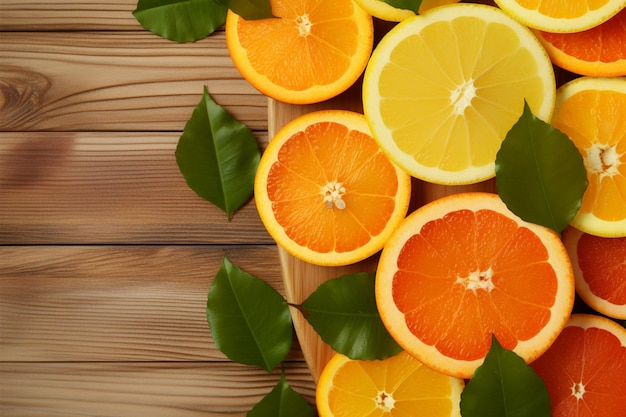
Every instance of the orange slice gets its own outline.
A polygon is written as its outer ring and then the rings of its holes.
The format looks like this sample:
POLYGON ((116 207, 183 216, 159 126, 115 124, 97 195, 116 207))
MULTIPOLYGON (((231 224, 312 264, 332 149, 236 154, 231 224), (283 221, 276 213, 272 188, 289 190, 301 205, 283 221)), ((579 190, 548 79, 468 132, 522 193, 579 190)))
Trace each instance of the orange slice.
POLYGON ((618 319, 626 319, 626 237, 616 238, 603 238, 584 233, 572 227, 567 227, 562 234, 562 238, 573 265, 575 279, 576 291, 584 302, 599 313, 618 319))
POLYGON ((324 265, 347 265, 366 258, 380 250, 393 229, 405 218, 410 198, 411 177, 394 165, 381 151, 372 137, 363 115, 347 111, 327 110, 307 114, 292 121, 280 130, 270 142, 262 156, 255 180, 255 196, 258 212, 267 230, 277 243, 294 256, 310 263, 324 265))
POLYGON ((613 77, 626 75, 626 7, 618 14, 598 26, 581 32, 571 33, 553 33, 541 31, 534 32, 547 51, 553 63, 562 68, 576 74, 599 77, 613 77))
POLYGON ((508 210, 497 194, 484 193, 461 193, 436 200, 416 210, 397 228, 384 246, 376 275, 376 300, 381 317, 390 334, 407 351, 427 366, 452 376, 469 378, 482 362, 490 347, 493 333, 503 347, 514 351, 528 362, 536 358, 548 348, 565 324, 573 306, 574 294, 574 279, 570 261, 558 235, 551 230, 522 220, 508 210))
MULTIPOLYGON (((388 21, 397 22, 416 15, 413 11, 405 9, 397 8, 382 0, 354 0, 367 12, 377 18, 388 21)), ((435 7, 448 4, 457 3, 461 0, 423 0, 419 8, 420 14, 425 12, 435 7)))
POLYGON ((258 20, 246 20, 229 11, 226 22, 226 39, 229 52, 236 67, 250 84, 266 95, 280 101, 297 104, 314 103, 334 97, 348 88, 359 78, 368 61, 373 46, 373 27, 372 18, 351 0, 270 0, 275 18, 258 20))
POLYGON ((532 28, 550 32, 569 33, 583 31, 599 25, 609 19, 626 6, 626 0, 494 0, 497 5, 522 23, 532 28))
POLYGON ((316 395, 316 403, 320 417, 395 417, 418 416, 441 417, 460 417, 460 398, 464 385, 463 380, 441 374, 426 367, 405 352, 402 352, 395 356, 384 360, 371 361, 351 360, 342 354, 336 354, 324 368, 317 386, 316 395))
POLYGON ((544 49, 529 29, 523 26, 495 7, 461 3, 437 7, 424 14, 403 20, 385 35, 374 51, 365 72, 363 84, 363 103, 365 115, 375 137, 390 158, 414 177, 433 183, 450 185, 476 183, 495 176, 495 157, 506 134, 522 114, 526 99, 535 115, 548 121, 553 111, 556 88, 552 64, 544 49))
POLYGON ((588 417, 597 416, 616 417, 623 416, 626 409, 626 329, 609 319, 600 316, 584 314, 573 314, 565 327, 552 346, 541 357, 530 365, 543 380, 549 393, 553 417, 588 417))
POLYGON ((553 126, 568 135, 583 156, 589 184, 582 201, 582 205, 572 222, 573 226, 589 234, 606 237, 626 237, 626 78, 603 78, 581 77, 567 83, 558 90, 556 107, 552 122, 553 126))

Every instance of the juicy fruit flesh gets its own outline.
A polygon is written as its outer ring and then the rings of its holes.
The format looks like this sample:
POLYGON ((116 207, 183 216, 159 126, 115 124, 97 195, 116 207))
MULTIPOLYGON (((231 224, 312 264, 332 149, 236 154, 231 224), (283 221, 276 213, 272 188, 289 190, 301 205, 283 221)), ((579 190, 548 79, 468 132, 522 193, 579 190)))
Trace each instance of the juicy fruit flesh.
POLYGON ((585 90, 575 94, 563 103, 553 121, 554 126, 567 134, 581 152, 586 167, 589 184, 582 201, 581 212, 592 213, 600 219, 614 221, 626 218, 626 119, 622 116, 626 114, 626 94, 608 91, 585 90), (595 112, 582 113, 581 109, 594 107, 595 112))
MULTIPOLYGON (((531 365, 546 384, 551 399, 552 415, 556 417, 610 416, 619 415, 626 402, 626 384, 624 384, 624 370, 626 366, 626 348, 623 343, 616 335, 606 329, 592 326, 590 321, 601 317, 591 316, 586 320, 590 326, 576 325, 567 325, 548 351, 531 365)), ((615 330, 624 333, 623 328, 615 330)), ((578 320, 581 325, 584 320, 578 320)))
POLYGON ((500 214, 489 210, 476 211, 460 210, 425 224, 419 232, 407 241, 400 254, 393 284, 393 297, 397 306, 405 315, 407 325, 412 333, 425 343, 434 346, 446 356, 462 360, 475 360, 483 357, 489 349, 493 332, 504 347, 513 350, 519 341, 527 340, 536 335, 548 322, 557 292, 557 280, 544 245, 533 232, 500 214), (463 341, 463 348, 459 349, 459 340, 463 341), (440 313, 449 311, 451 316, 440 313), (461 223, 464 227, 452 227, 461 223))
POLYGON ((613 304, 622 305, 626 304, 626 238, 602 238, 587 234, 583 234, 580 238, 577 248, 578 263, 584 275, 585 281, 593 294, 613 304))
POLYGON ((381 234, 394 210, 396 194, 398 190, 398 181, 395 169, 379 149, 375 141, 364 133, 348 129, 345 125, 328 122, 313 124, 304 131, 298 133, 283 145, 268 175, 267 188, 275 218, 292 240, 319 253, 336 252, 347 252, 362 246, 374 236, 381 234), (348 140, 327 141, 324 137, 344 137, 348 140))
POLYGON ((274 15, 281 19, 266 19, 250 21, 238 26, 238 37, 243 48, 248 51, 248 57, 251 64, 259 74, 265 75, 270 81, 291 90, 300 91, 308 89, 316 85, 328 85, 340 78, 349 68, 351 60, 358 48, 359 39, 355 36, 346 36, 346 33, 359 33, 358 27, 351 17, 354 13, 354 3, 345 1, 321 0, 311 11, 310 1, 282 1, 272 3, 274 15), (282 62, 290 62, 290 65, 276 65, 282 62))
POLYGON ((530 10, 538 10, 541 14, 551 16, 557 18, 573 18, 583 16, 590 11, 596 10, 608 3, 608 0, 564 1, 552 1, 530 0, 515 0, 523 7, 530 10))
MULTIPOLYGON (((527 48, 522 48, 518 33, 502 22, 486 22, 480 17, 462 16, 449 21, 438 22, 425 26, 418 35, 409 36, 397 44, 381 74, 378 86, 381 116, 400 150, 425 166, 455 172, 474 167, 492 166, 500 144, 521 113, 525 98, 536 113, 543 106, 546 82, 538 68, 536 59, 527 48), (477 39, 467 43, 466 39, 477 39)), ((491 169, 485 177, 494 175, 491 169)))
POLYGON ((453 407, 451 397, 453 393, 450 379, 418 363, 406 354, 406 352, 384 361, 347 361, 338 371, 333 380, 334 387, 330 390, 328 401, 335 417, 374 416, 400 416, 413 415, 450 416, 453 407))

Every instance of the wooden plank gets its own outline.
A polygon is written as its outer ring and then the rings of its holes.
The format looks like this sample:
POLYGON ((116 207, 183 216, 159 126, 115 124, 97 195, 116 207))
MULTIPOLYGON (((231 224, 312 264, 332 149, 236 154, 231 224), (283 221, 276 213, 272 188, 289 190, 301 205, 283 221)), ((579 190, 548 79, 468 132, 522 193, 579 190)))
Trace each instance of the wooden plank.
MULTIPOLYGON (((20 133, 0 133, 0 244, 24 244, 181 243, 273 243, 259 219, 253 199, 234 215, 230 223, 223 211, 195 194, 186 184, 177 166, 174 153, 180 133, 131 133, 24 132, 20 133)), ((257 132, 260 149, 267 145, 267 132, 257 132)))
POLYGON ((96 0, 83 0, 79 1, 67 0, 55 0, 54 2, 38 0, 3 0, 0 4, 0 31, 37 31, 78 30, 141 30, 142 28, 132 15, 132 11, 136 8, 137 0, 108 0, 104 2, 96 0))
POLYGON ((216 102, 253 130, 267 130, 267 99, 242 78, 232 63, 225 45, 224 33, 220 32, 196 43, 180 44, 163 39, 145 31, 135 32, 65 32, 33 33, 3 32, 0 44, 0 77, 2 84, 3 107, 0 113, 0 130, 7 131, 43 130, 66 131, 181 131, 201 97, 205 85, 216 102))
MULTIPOLYGON (((22 362, 113 361, 168 361, 227 360, 213 343, 205 316, 207 291, 225 256, 245 271, 269 283, 280 293, 284 292, 276 247, 269 245, 233 246, 44 246, 38 247, 8 246, 0 247, 0 358, 4 361, 22 362)), ((295 342, 289 359, 303 359, 295 342)))
MULTIPOLYGON (((221 416, 242 417, 272 389, 279 379, 279 371, 275 370, 272 374, 255 368, 227 363, 201 362, 187 363, 158 363, 79 363, 75 364, 55 363, 26 364, 22 363, 0 363, 0 415, 16 417, 49 417, 72 416, 126 417, 131 416, 169 417, 214 417, 221 416)), ((286 363, 286 378, 290 385, 310 403, 314 404, 315 386, 303 362, 286 363)))

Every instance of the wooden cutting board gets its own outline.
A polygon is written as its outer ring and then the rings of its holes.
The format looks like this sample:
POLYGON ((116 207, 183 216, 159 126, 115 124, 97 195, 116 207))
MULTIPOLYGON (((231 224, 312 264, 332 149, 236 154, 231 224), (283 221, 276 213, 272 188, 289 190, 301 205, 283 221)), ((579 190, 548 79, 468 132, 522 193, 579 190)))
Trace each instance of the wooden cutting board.
MULTIPOLYGON (((279 248, 279 254, 287 302, 299 305, 321 284, 330 279, 335 278, 347 273, 362 272, 374 272, 377 267, 378 254, 356 264, 340 267, 326 267, 309 264, 296 258, 279 248)), ((331 100, 321 103, 310 105, 290 105, 270 99, 268 109, 269 124, 268 131, 270 139, 282 127, 291 120, 303 114, 313 111, 325 109, 342 109, 362 112, 361 92, 360 83, 357 84, 341 95, 331 100)), ((315 381, 317 381, 323 368, 333 354, 333 350, 326 344, 321 339, 298 310, 292 307, 292 314, 295 330, 306 362, 315 381)), ((484 191, 495 192, 495 180, 490 180, 483 183, 464 186, 442 186, 414 180, 412 190, 412 200, 409 210, 413 210, 423 204, 443 196, 465 191, 484 191)))

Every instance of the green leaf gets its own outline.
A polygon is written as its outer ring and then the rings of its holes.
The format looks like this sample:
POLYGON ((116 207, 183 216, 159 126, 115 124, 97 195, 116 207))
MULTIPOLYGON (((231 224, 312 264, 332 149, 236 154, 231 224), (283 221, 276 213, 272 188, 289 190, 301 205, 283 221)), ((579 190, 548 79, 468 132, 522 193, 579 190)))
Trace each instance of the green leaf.
POLYGON ((133 15, 143 28, 161 37, 178 42, 190 42, 205 38, 225 23, 226 15, 228 8, 212 0, 138 0, 137 8, 133 11, 133 15))
POLYGON ((513 352, 502 347, 494 336, 492 336, 492 345, 482 365, 478 367, 462 393, 460 406, 463 417, 551 417, 551 411, 549 394, 543 381, 523 359, 513 352))
POLYGON ((407 9, 412 11, 416 14, 419 14, 419 9, 422 3, 422 0, 381 0, 396 8, 403 9, 407 9))
POLYGON ((229 6, 230 10, 247 20, 254 20, 274 17, 272 11, 270 0, 229 0, 229 6))
POLYGON ((301 307, 307 320, 324 341, 335 350, 353 359, 367 360, 382 359, 393 356, 401 351, 400 347, 389 334, 383 324, 376 306, 374 286, 375 278, 374 274, 362 273, 356 273, 339 277, 328 281, 320 285, 304 302, 301 307))
POLYGON ((247 413, 246 417, 314 417, 314 410, 301 395, 296 392, 286 381, 284 369, 281 374, 281 379, 268 395, 267 395, 247 413))
POLYGON ((586 172, 581 155, 568 136, 533 115, 526 103, 523 114, 507 134, 496 157, 495 167, 496 171, 496 182, 498 193, 509 209, 524 220, 548 227, 559 233, 570 223, 580 207, 583 194, 587 186, 586 172))
POLYGON ((257 141, 252 133, 246 126, 239 122, 212 100, 205 87, 202 99, 193 112, 183 131, 176 150, 176 162, 189 187, 202 197, 224 210, 230 220, 233 212, 252 197, 255 173, 260 159, 260 152, 257 141))
POLYGON ((288 305, 280 294, 265 282, 248 274, 234 265, 225 257, 221 266, 208 293, 207 302, 207 318, 215 344, 229 359, 242 364, 259 366, 269 372, 284 359, 290 350, 293 338, 293 330, 291 317, 288 305))

